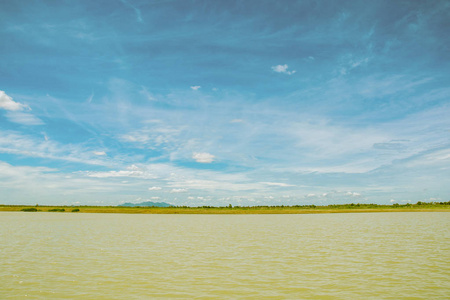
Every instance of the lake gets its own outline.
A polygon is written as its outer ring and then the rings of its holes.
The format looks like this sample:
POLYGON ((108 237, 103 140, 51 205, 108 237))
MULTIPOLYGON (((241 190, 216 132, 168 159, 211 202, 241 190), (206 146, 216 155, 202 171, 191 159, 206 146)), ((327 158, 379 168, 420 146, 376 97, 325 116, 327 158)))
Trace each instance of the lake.
POLYGON ((450 299, 450 214, 445 212, 377 213, 275 215, 168 215, 49 213, 0 212, 0 299, 148 299, 152 298, 189 299, 450 299))

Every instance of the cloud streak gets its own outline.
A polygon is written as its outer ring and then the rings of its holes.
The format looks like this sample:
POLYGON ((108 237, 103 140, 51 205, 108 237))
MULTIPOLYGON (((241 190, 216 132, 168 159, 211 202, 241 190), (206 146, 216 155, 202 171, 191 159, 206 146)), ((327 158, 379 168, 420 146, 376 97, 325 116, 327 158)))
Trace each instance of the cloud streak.
POLYGON ((25 125, 29 125, 33 126, 38 125, 43 125, 44 123, 42 120, 33 115, 29 113, 25 113, 20 111, 11 111, 6 114, 7 119, 12 122, 25 125))

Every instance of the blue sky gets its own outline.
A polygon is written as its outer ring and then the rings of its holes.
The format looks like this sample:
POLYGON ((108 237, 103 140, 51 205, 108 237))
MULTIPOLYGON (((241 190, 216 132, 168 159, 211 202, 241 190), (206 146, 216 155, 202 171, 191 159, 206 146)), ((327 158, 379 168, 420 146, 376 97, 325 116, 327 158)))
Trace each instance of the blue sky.
POLYGON ((1 204, 49 204, 116 205, 124 202, 163 201, 178 205, 280 205, 354 203, 402 203, 422 201, 449 201, 450 188, 450 1, 436 1, 151 1, 128 0, 106 1, 4 1, 0 2, 0 196, 1 204))

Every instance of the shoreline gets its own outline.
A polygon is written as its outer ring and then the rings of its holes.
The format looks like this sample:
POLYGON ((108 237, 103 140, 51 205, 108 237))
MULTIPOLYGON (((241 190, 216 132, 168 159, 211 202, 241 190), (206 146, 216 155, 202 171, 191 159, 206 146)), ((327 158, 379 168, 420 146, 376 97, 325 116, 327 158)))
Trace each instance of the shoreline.
POLYGON ((393 206, 393 205, 363 205, 349 205, 317 206, 313 207, 309 206, 268 206, 246 207, 130 207, 108 206, 51 206, 9 205, 0 205, 0 212, 38 212, 71 213, 114 213, 137 214, 307 214, 340 213, 365 213, 388 212, 450 212, 450 204, 430 204, 423 205, 414 204, 393 206))

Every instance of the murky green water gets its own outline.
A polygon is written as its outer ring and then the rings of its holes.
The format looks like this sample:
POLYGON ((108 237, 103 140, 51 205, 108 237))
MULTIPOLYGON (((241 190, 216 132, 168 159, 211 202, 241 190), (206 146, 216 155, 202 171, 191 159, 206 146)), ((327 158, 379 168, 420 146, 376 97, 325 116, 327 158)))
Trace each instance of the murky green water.
POLYGON ((450 213, 380 213, 358 214, 292 215, 142 215, 51 213, 0 213, 0 299, 149 299, 154 298, 241 299, 450 299, 450 213))

